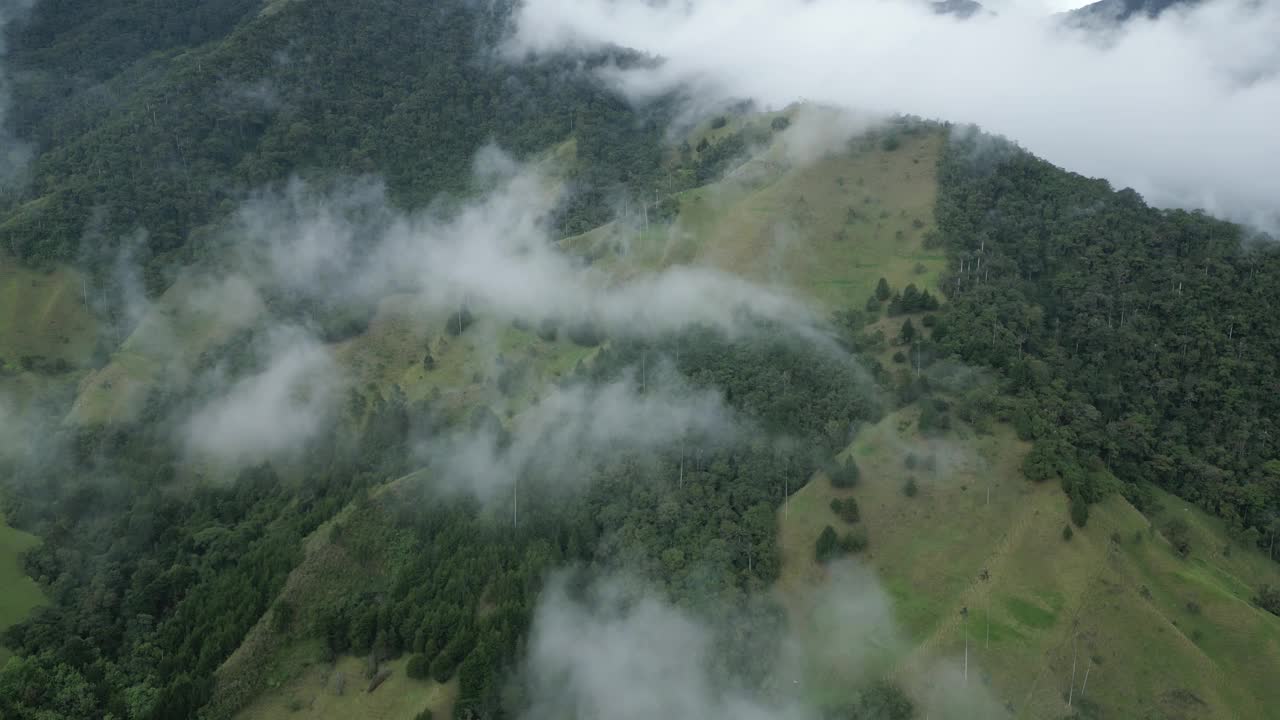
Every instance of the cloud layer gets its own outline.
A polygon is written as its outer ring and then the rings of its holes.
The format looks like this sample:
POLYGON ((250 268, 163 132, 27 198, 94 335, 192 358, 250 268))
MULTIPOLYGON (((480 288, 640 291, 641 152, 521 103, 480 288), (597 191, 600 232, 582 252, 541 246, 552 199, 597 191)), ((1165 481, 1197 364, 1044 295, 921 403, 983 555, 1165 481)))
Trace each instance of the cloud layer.
POLYGON ((585 475, 584 463, 609 451, 655 451, 689 437, 704 443, 729 439, 741 426, 718 392, 689 388, 672 373, 665 373, 660 384, 651 375, 644 393, 635 378, 599 385, 578 384, 556 389, 518 417, 509 435, 500 438, 492 429, 457 433, 428 441, 422 448, 427 459, 434 463, 436 474, 444 488, 467 490, 484 499, 509 490, 520 477, 530 474, 554 479, 560 484, 585 475))
POLYGON ((236 236, 248 238, 261 256, 245 264, 269 268, 274 279, 295 292, 356 301, 379 297, 396 289, 418 293, 429 306, 448 311, 463 305, 504 318, 536 323, 545 320, 595 322, 617 335, 652 335, 699 323, 732 333, 744 330, 743 312, 778 320, 798 329, 811 326, 814 320, 808 308, 782 291, 757 285, 711 268, 680 266, 618 282, 559 250, 549 235, 548 219, 559 198, 560 184, 533 167, 519 166, 496 150, 488 149, 477 158, 477 175, 492 188, 483 197, 451 210, 401 214, 389 208, 381 185, 362 181, 333 192, 320 193, 298 182, 282 193, 261 196, 239 211, 236 236))
POLYGON ((296 329, 280 329, 269 339, 264 367, 258 372, 237 380, 191 414, 184 427, 186 445, 195 455, 227 462, 252 462, 295 451, 318 432, 330 418, 341 392, 341 378, 327 350, 308 335, 296 329))
POLYGON ((1275 225, 1280 178, 1273 168, 1280 153, 1280 135, 1274 128, 1280 103, 1280 4, 1247 0, 1216 0, 1187 11, 1168 11, 1158 20, 1137 19, 1104 34, 1069 29, 1037 3, 990 3, 999 13, 963 20, 933 14, 926 4, 884 0, 705 0, 656 5, 635 0, 529 0, 522 6, 511 48, 515 53, 549 52, 614 43, 665 58, 661 67, 608 72, 631 95, 643 96, 683 85, 695 89, 694 95, 750 97, 776 108, 802 98, 875 113, 902 112, 983 126, 1066 168, 1135 188, 1157 204, 1196 206, 1258 224, 1275 225))
POLYGON ((814 611, 806 617, 807 628, 789 628, 778 640, 776 658, 752 658, 752 664, 763 662, 771 668, 771 680, 762 688, 716 670, 735 663, 717 656, 716 629, 732 631, 735 624, 752 621, 728 609, 714 622, 678 608, 636 580, 621 575, 601 579, 574 593, 566 576, 556 577, 542 594, 535 614, 522 676, 525 720, 578 717, 624 720, 662 718, 821 720, 824 710, 813 705, 815 697, 849 697, 853 690, 890 675, 908 688, 917 704, 915 717, 1000 719, 1009 716, 980 684, 960 682, 954 662, 933 662, 892 673, 889 666, 912 647, 896 624, 891 599, 871 571, 851 561, 831 565, 827 578, 805 601, 814 611), (825 694, 812 685, 816 682, 826 686, 825 694))

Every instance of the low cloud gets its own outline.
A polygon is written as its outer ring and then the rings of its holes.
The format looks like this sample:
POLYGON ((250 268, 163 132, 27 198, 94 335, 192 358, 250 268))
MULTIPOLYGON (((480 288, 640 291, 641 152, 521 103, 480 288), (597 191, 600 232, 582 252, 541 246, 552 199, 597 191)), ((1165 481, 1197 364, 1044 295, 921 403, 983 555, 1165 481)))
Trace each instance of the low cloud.
POLYGON ((282 192, 261 195, 242 207, 234 224, 234 237, 249 239, 246 265, 267 269, 266 282, 278 282, 295 293, 362 302, 395 291, 415 292, 431 307, 449 312, 462 306, 499 317, 537 323, 546 320, 596 323, 615 335, 654 335, 695 324, 709 325, 730 334, 747 331, 746 316, 773 318, 816 339, 813 316, 807 306, 780 289, 762 286, 708 267, 678 266, 620 281, 559 250, 550 234, 549 219, 560 198, 561 184, 535 167, 520 165, 492 148, 477 158, 477 178, 490 189, 478 199, 405 215, 390 208, 382 184, 365 179, 325 192, 295 181, 282 192))
POLYGON ((321 430, 330 419, 341 394, 342 377, 325 347, 298 329, 278 329, 268 339, 263 367, 256 372, 236 380, 194 411, 181 428, 186 447, 195 457, 233 464, 255 462, 295 451, 321 430))
POLYGON ((1247 0, 1217 0, 1166 12, 1154 21, 1141 17, 1103 33, 1072 29, 1038 3, 992 3, 997 14, 978 14, 967 20, 934 14, 927 4, 884 0, 697 0, 685 3, 530 0, 522 5, 510 49, 515 56, 616 44, 664 58, 659 66, 606 70, 606 75, 631 96, 644 97, 683 87, 700 97, 746 97, 777 108, 802 99, 846 107, 873 114, 902 112, 962 123, 975 123, 1069 169, 1135 188, 1156 204, 1200 207, 1243 221, 1275 227, 1280 184, 1273 159, 1280 156, 1280 135, 1273 128, 1280 106, 1280 4, 1247 0))
POLYGON ((851 561, 832 565, 827 578, 805 601, 813 610, 803 627, 788 630, 777 644, 777 656, 769 660, 770 680, 762 685, 717 671, 735 664, 717 655, 716 633, 750 619, 733 616, 733 609, 716 619, 700 617, 674 605, 641 582, 624 576, 605 577, 576 592, 566 576, 554 577, 537 607, 521 676, 524 720, 570 717, 594 717, 627 720, 653 717, 726 719, 819 720, 826 709, 813 705, 815 697, 852 699, 853 691, 888 676, 907 688, 917 706, 917 717, 1000 719, 1008 716, 980 685, 965 683, 950 661, 895 672, 892 664, 912 647, 896 624, 891 600, 872 572, 851 561))
POLYGON ((690 388, 672 373, 664 373, 659 384, 656 373, 647 378, 644 393, 638 376, 600 385, 581 383, 552 389, 549 394, 515 418, 509 432, 490 427, 452 434, 425 442, 420 450, 433 467, 433 475, 445 489, 470 492, 485 500, 510 490, 519 478, 527 476, 554 478, 561 486, 588 475, 589 462, 611 452, 648 452, 672 446, 686 437, 705 445, 730 440, 743 425, 725 404, 719 392, 690 388))

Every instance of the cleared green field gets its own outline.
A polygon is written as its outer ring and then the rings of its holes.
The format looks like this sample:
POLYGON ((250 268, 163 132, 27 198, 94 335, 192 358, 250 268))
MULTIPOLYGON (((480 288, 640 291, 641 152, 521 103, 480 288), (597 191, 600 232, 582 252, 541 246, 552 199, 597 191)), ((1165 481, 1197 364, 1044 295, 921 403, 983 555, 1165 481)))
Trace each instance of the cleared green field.
MULTIPOLYGON (((46 599, 38 584, 23 571, 20 560, 22 553, 39 544, 38 537, 9 527, 0 516, 0 632, 23 619, 36 607, 45 603, 46 599)), ((9 652, 0 645, 0 664, 8 658, 9 652)))
MULTIPOLYGON (((435 717, 449 718, 456 691, 456 683, 442 684, 411 679, 404 672, 407 657, 385 663, 381 667, 390 671, 391 675, 372 692, 368 692, 366 661, 344 655, 332 663, 307 663, 296 676, 264 693, 235 717, 239 720, 270 720, 287 717, 303 717, 315 720, 345 720, 356 718, 375 720, 409 720, 425 709, 431 709, 435 717)), ((302 647, 292 649, 296 654, 314 654, 315 647, 302 647)))
POLYGON ((49 360, 61 360, 77 367, 86 363, 92 354, 95 341, 96 323, 85 304, 86 289, 78 272, 61 267, 45 272, 21 266, 0 253, 0 367, 17 367, 24 356, 40 357, 49 360))
MULTIPOLYGON (((1276 582, 1280 572, 1256 551, 1231 546, 1219 522, 1174 497, 1159 493, 1165 509, 1153 525, 1119 496, 1095 505, 1088 524, 1065 542, 1061 530, 1069 522, 1066 497, 1055 483, 1032 484, 1021 477, 1018 465, 1027 448, 1006 427, 981 437, 961 426, 941 438, 923 439, 914 431, 915 410, 907 408, 864 430, 846 452, 860 464, 863 480, 855 490, 835 490, 821 475, 792 497, 789 508, 779 514, 784 570, 779 586, 795 617, 807 617, 802 600, 824 575, 813 559, 814 542, 824 526, 844 527, 827 506, 833 496, 857 497, 870 544, 862 556, 893 599, 895 619, 910 647, 896 655, 892 671, 927 700, 940 659, 961 665, 968 647, 969 683, 989 694, 1013 718, 1055 718, 1067 715, 1081 692, 1111 717, 1266 718, 1280 700, 1280 619, 1253 607, 1248 601, 1258 583, 1276 582), (1186 518, 1194 530, 1191 558, 1179 558, 1158 530, 1174 515, 1186 518), (937 472, 906 468, 906 453, 937 458, 937 472), (907 477, 915 477, 920 491, 912 499, 902 493, 907 477)), ((838 693, 840 676, 811 678, 820 694, 838 693)))
POLYGON ((201 354, 254 320, 263 310, 261 302, 246 280, 235 278, 218 280, 187 274, 178 278, 146 311, 140 322, 112 355, 109 363, 82 381, 79 395, 69 414, 70 421, 89 424, 130 419, 135 416, 148 388, 160 382, 184 383, 201 354))
POLYGON ((911 283, 936 291, 937 277, 945 267, 944 251, 925 249, 922 238, 934 227, 933 210, 936 199, 936 164, 944 137, 934 132, 905 136, 896 150, 850 143, 806 163, 787 162, 780 144, 766 150, 720 181, 679 194, 679 217, 670 226, 630 227, 616 222, 564 241, 563 247, 591 259, 594 266, 620 278, 677 264, 708 265, 764 283, 787 287, 816 300, 826 309, 861 308, 882 276, 896 289, 911 283))

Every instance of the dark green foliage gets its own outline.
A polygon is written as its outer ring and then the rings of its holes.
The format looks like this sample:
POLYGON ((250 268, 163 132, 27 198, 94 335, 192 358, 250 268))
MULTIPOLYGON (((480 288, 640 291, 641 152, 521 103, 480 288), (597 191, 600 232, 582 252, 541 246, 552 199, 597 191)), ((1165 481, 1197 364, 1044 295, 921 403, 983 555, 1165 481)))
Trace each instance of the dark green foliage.
POLYGON ((432 709, 424 709, 415 716, 415 720, 433 720, 434 716, 432 709))
POLYGON ((890 316, 920 312, 929 312, 937 310, 940 306, 938 300, 926 290, 921 291, 913 284, 908 284, 901 293, 894 293, 889 301, 888 312, 890 316))
POLYGON ((1263 609, 1280 617, 1280 588, 1273 588, 1269 585, 1264 584, 1258 590, 1257 594, 1254 598, 1254 602, 1263 609))
POLYGON ((712 130, 719 129, 725 127, 727 124, 727 117, 724 115, 720 115, 713 118, 710 124, 712 130))
POLYGON ((287 633, 292 629, 296 614, 296 606, 289 600, 281 599, 276 602, 272 610, 271 629, 277 633, 287 633))
POLYGON ((604 339, 604 335, 596 324, 588 321, 576 322, 568 328, 567 335, 571 341, 578 345, 585 347, 594 347, 600 345, 604 339))
POLYGON ((878 314, 881 310, 881 301, 877 299, 877 297, 873 295, 868 298, 864 306, 865 312, 878 314))
POLYGON ((272 13, 260 13, 261 2, 230 0, 153 7, 147 3, 67 1, 35 4, 28 22, 7 26, 14 127, 39 150, 26 189, 0 197, 0 214, 7 222, 6 246, 28 261, 82 260, 94 269, 110 267, 122 237, 141 227, 147 230, 139 260, 152 269, 201 250, 191 231, 219 219, 242 192, 298 174, 318 178, 373 173, 386 179, 396 204, 419 207, 440 194, 468 191, 474 153, 490 140, 521 155, 541 150, 572 135, 578 139, 577 164, 570 179, 576 191, 555 220, 567 230, 582 231, 609 217, 608 200, 621 186, 643 191, 658 178, 664 102, 635 106, 611 91, 592 72, 602 62, 634 63, 639 58, 624 52, 514 64, 494 61, 491 50, 506 30, 511 2, 478 5, 457 0, 426 4, 381 0, 355 4, 330 0, 279 4, 272 13))
MULTIPOLYGON (((1223 517, 1230 525, 1262 532, 1280 509, 1280 484, 1266 474, 1265 465, 1280 456, 1280 393, 1258 391, 1280 384, 1280 314, 1280 247, 1250 241, 1240 227, 1194 212, 1150 208, 1132 190, 1113 191, 1106 182, 1067 173, 993 138, 953 140, 941 164, 937 222, 949 250, 951 268, 941 283, 948 295, 946 338, 934 337, 946 353, 999 370, 1009 391, 1020 398, 1012 418, 1020 435, 1037 444, 1024 466, 1032 479, 1061 478, 1072 485, 1099 465, 1133 486, 1155 483, 1223 517)), ((1141 492, 1125 489, 1125 495, 1141 502, 1141 492)))
POLYGON ((1068 524, 1063 526, 1062 533, 1062 537, 1064 541, 1069 541, 1073 538, 1074 532, 1071 526, 1068 524))
POLYGON ((771 129, 775 131, 782 131, 787 129, 790 124, 790 120, 785 116, 779 116, 771 119, 771 129))
POLYGON ((916 338, 916 331, 911 319, 909 318, 903 322, 899 334, 899 341, 905 344, 909 344, 916 338))
POLYGON ((855 461, 851 457, 829 463, 826 470, 833 487, 844 489, 855 487, 860 479, 860 471, 855 461))
POLYGON ((921 412, 918 422, 918 426, 921 432, 928 434, 945 431, 950 428, 950 405, 944 400, 937 398, 926 398, 921 401, 921 412))
POLYGON ((411 655, 407 661, 405 671, 408 677, 415 679, 424 679, 428 676, 429 664, 428 658, 424 654, 419 652, 411 655))
POLYGON ((815 546, 815 558, 819 563, 823 563, 839 555, 839 538, 835 530, 832 526, 829 525, 824 527, 817 540, 815 546))
POLYGON ((825 709, 822 716, 825 720, 910 720, 916 716, 914 706, 906 694, 896 685, 888 681, 881 680, 876 682, 866 689, 860 692, 857 702, 825 709))
POLYGON ((1071 498, 1070 505, 1070 515, 1072 523, 1077 527, 1082 528, 1086 526, 1089 515, 1089 506, 1082 496, 1076 495, 1071 498))
POLYGON ((903 494, 909 498, 914 497, 918 494, 919 490, 917 482, 914 478, 908 478, 903 487, 903 494))
POLYGON ((900 351, 895 351, 891 357, 891 359, 894 363, 903 364, 906 362, 907 358, 903 352, 899 350, 900 351))
POLYGON ((1185 520, 1179 517, 1175 517, 1164 526, 1164 534, 1179 556, 1185 558, 1189 556, 1192 549, 1190 539, 1190 526, 1185 520))
POLYGON ((860 519, 860 513, 858 504, 855 498, 836 498, 832 499, 830 506, 833 512, 844 521, 850 523, 857 523, 860 519))
POLYGON ((882 302, 889 300, 891 296, 891 290, 886 278, 882 277, 878 280, 875 290, 875 298, 882 302))
POLYGON ((859 552, 865 549, 869 545, 865 528, 860 527, 850 530, 839 538, 838 547, 842 554, 850 554, 859 552))
POLYGON ((474 317, 468 308, 462 307, 449 315, 445 323, 444 331, 448 334, 454 336, 462 335, 474 322, 474 317))

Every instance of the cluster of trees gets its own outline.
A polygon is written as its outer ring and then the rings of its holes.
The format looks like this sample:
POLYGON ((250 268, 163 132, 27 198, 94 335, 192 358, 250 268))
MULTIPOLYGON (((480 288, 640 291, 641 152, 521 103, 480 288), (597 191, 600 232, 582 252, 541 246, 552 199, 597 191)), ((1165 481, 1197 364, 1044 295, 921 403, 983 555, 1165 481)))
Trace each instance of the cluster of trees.
MULTIPOLYGON (((0 674, 0 715, 22 719, 43 715, 156 718, 223 717, 248 697, 214 698, 215 673, 258 620, 269 612, 271 631, 294 639, 316 637, 329 654, 352 653, 383 659, 410 653, 413 674, 460 681, 459 716, 499 718, 541 584, 553 569, 577 565, 587 577, 620 570, 646 579, 688 610, 714 620, 720 669, 754 681, 765 678, 784 619, 764 591, 778 574, 774 510, 846 442, 852 425, 874 418, 878 410, 854 368, 771 327, 738 342, 700 327, 655 341, 613 341, 576 375, 577 382, 617 381, 637 366, 658 367, 664 357, 693 385, 720 388, 729 404, 760 431, 715 444, 694 439, 652 452, 589 452, 556 464, 559 474, 532 467, 520 479, 518 524, 508 501, 484 504, 465 498, 443 499, 422 485, 406 484, 374 497, 368 489, 406 472, 411 429, 456 423, 429 403, 409 403, 394 389, 384 398, 349 403, 350 422, 336 425, 312 442, 297 480, 285 480, 268 464, 248 468, 229 486, 209 486, 185 480, 166 420, 195 398, 188 392, 156 391, 133 424, 62 430, 69 452, 62 461, 26 470, 9 495, 7 517, 46 539, 27 559, 27 569, 48 588, 52 604, 10 630, 3 641, 18 655, 0 674), (277 600, 287 575, 301 562, 302 539, 332 519, 327 540, 363 570, 317 599, 277 600)), ((260 335, 247 330, 200 359, 200 368, 219 367, 233 379, 261 367, 260 335)), ((860 547, 853 537, 839 541, 845 552, 860 547)))
POLYGON ((1267 545, 1280 530, 1280 391, 1280 317, 1270 310, 1280 303, 1280 251, 1273 242, 1256 242, 1240 227, 1199 213, 1149 208, 1133 190, 1113 191, 1106 183, 1065 172, 995 139, 974 135, 953 140, 941 164, 937 220, 950 252, 950 268, 942 282, 949 298, 945 336, 933 335, 945 352, 1001 371, 1007 393, 1015 398, 1010 415, 1021 437, 1036 440, 1025 469, 1035 479, 1060 478, 1069 493, 1091 503, 1107 492, 1120 490, 1141 507, 1149 505, 1144 483, 1160 485, 1225 519, 1243 541, 1267 545))
POLYGON ((824 563, 836 558, 863 550, 867 545, 867 536, 865 531, 859 527, 840 535, 832 526, 826 525, 815 542, 815 559, 820 563, 824 563))
MULTIPOLYGON (((404 454, 393 451, 404 443, 412 417, 401 396, 368 404, 362 418, 363 433, 354 437, 338 426, 321 435, 306 450, 302 484, 283 480, 269 464, 247 468, 228 486, 180 480, 181 450, 174 441, 170 421, 194 396, 160 388, 151 393, 136 421, 91 427, 52 427, 44 434, 39 464, 6 468, 6 518, 42 536, 43 543, 25 556, 26 571, 45 587, 51 603, 6 632, 3 643, 17 655, 0 673, 0 717, 13 718, 86 717, 191 718, 213 695, 215 670, 239 646, 248 631, 268 609, 301 556, 301 540, 373 484, 403 471, 404 454)), ((251 335, 240 334, 202 361, 236 373, 250 372, 259 361, 251 335)))
POLYGON ((910 283, 900 291, 894 291, 885 278, 881 276, 872 295, 868 298, 865 308, 868 313, 878 313, 883 303, 887 303, 887 311, 889 316, 895 316, 914 313, 936 311, 939 307, 939 300, 926 290, 921 290, 914 283, 910 283))
POLYGON ((28 185, 0 198, 7 248, 33 263, 80 260, 89 268, 109 267, 122 237, 145 228, 144 240, 134 257, 157 273, 168 264, 200 254, 202 242, 191 232, 218 220, 244 192, 300 173, 315 178, 373 173, 387 180, 393 200, 406 207, 420 207, 443 193, 467 193, 474 153, 491 140, 519 154, 534 153, 573 136, 577 141, 572 184, 577 190, 557 217, 563 228, 575 232, 600 224, 619 190, 640 194, 658 178, 665 100, 636 107, 597 80, 591 70, 604 61, 641 62, 623 52, 518 64, 504 63, 494 51, 512 9, 509 0, 483 5, 454 0, 427 5, 405 1, 282 3, 263 14, 259 2, 224 0, 158 10, 140 3, 37 2, 28 19, 9 28, 8 56, 15 99, 12 120, 19 135, 38 148, 28 185))

